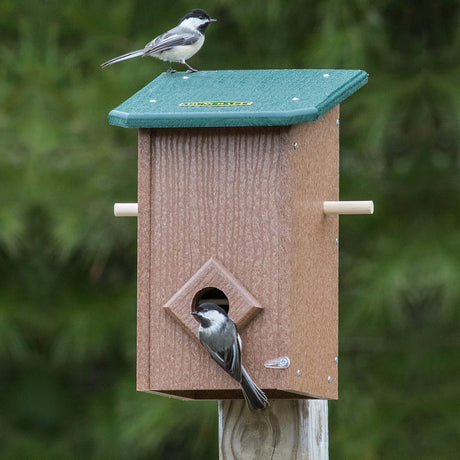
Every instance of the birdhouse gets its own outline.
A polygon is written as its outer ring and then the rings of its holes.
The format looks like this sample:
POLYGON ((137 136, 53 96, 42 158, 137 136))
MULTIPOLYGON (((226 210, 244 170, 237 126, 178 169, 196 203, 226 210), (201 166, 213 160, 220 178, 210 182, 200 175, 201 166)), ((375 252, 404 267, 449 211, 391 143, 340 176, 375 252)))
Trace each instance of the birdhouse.
POLYGON ((221 305, 236 324, 242 340, 242 362, 257 385, 272 399, 338 398, 338 213, 372 213, 372 202, 339 202, 339 104, 367 82, 368 74, 358 70, 237 70, 163 74, 111 112, 109 118, 110 124, 139 129, 138 158, 138 325, 137 390, 190 399, 243 399, 239 385, 213 361, 198 339, 198 323, 191 314, 198 304, 211 301, 221 305))

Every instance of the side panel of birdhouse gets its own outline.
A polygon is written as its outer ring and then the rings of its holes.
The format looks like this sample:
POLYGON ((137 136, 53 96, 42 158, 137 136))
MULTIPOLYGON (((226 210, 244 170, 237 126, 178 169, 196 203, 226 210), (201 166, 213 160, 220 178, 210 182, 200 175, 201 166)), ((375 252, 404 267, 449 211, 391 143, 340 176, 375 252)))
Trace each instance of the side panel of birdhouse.
POLYGON ((291 302, 291 388, 296 391, 326 398, 338 398, 338 371, 337 367, 338 343, 338 216, 325 216, 323 212, 323 201, 339 199, 339 107, 337 106, 317 121, 295 125, 291 128, 291 142, 296 144, 295 153, 292 158, 293 165, 292 192, 292 271, 291 302))

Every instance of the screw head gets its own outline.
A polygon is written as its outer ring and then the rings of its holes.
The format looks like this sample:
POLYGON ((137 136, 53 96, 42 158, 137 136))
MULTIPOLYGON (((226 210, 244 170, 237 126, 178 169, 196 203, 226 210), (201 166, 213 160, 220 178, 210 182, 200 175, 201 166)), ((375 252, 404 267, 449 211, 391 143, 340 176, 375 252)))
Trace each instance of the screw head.
POLYGON ((332 379, 331 376, 328 376, 328 383, 331 383, 332 379))
POLYGON ((338 363, 338 357, 336 356, 334 360, 337 365, 338 363))
POLYGON ((299 368, 297 371, 297 376, 300 376, 301 375, 301 371, 299 368))
POLYGON ((280 359, 279 363, 280 367, 287 367, 289 363, 289 360, 283 357, 283 358, 280 359))
POLYGON ((294 148, 297 149, 298 147, 298 143, 296 142, 294 142, 294 148))

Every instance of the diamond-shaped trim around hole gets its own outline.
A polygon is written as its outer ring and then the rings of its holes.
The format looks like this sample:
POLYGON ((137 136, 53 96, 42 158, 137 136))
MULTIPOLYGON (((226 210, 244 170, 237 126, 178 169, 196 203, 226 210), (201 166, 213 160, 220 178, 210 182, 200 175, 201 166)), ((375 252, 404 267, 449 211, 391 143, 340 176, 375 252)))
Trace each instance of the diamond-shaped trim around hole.
POLYGON ((199 324, 191 314, 192 304, 196 294, 206 288, 214 287, 220 290, 227 296, 229 303, 229 316, 235 323, 239 331, 243 329, 254 316, 262 310, 260 304, 223 265, 213 258, 211 258, 201 267, 163 307, 194 339, 198 340, 198 332, 199 324))

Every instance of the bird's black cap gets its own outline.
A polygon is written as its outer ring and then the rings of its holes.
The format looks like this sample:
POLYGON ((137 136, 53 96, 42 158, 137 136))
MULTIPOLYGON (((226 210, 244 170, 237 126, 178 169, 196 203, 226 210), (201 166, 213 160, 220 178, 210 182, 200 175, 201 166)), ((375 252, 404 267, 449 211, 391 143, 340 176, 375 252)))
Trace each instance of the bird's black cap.
MULTIPOLYGON (((206 19, 211 20, 211 18, 210 17, 206 11, 201 9, 193 9, 181 19, 181 23, 184 19, 195 17, 193 18, 206 19)), ((212 21, 216 21, 214 20, 212 20, 212 21)))
POLYGON ((227 314, 224 309, 217 305, 217 304, 210 302, 206 302, 197 306, 195 310, 190 313, 193 315, 197 315, 202 312, 205 312, 211 310, 215 310, 221 313, 226 316, 227 316, 227 314))

